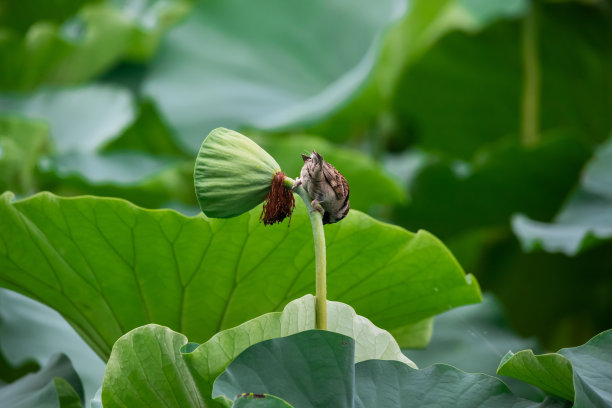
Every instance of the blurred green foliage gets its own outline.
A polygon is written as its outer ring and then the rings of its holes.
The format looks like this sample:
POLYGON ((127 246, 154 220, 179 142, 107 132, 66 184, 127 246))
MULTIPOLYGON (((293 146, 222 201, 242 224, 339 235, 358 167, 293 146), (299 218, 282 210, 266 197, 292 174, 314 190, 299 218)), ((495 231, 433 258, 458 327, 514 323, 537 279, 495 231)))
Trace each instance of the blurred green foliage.
POLYGON ((86 1, 82 0, 74 2, 57 0, 50 2, 29 1, 4 1, 0 6, 0 60, 4 61, 0 66, 0 87, 5 90, 14 91, 31 90, 42 84, 67 85, 83 83, 93 79, 124 59, 138 61, 148 60, 154 53, 164 32, 188 12, 190 5, 189 0, 153 1, 128 0, 86 1))
POLYGON ((541 247, 551 252, 560 251, 572 256, 583 250, 612 238, 612 138, 598 148, 593 157, 587 164, 582 173, 580 183, 551 223, 540 223, 529 219, 524 214, 518 215, 513 219, 513 228, 527 251, 541 247))
POLYGON ((318 148, 350 181, 352 206, 411 230, 426 229, 445 240, 467 272, 475 273, 485 291, 493 291, 503 303, 510 325, 522 335, 537 336, 547 350, 578 345, 612 325, 612 252, 610 212, 612 169, 608 156, 612 130, 612 3, 607 0, 580 1, 476 0, 387 0, 380 2, 319 1, 307 3, 259 0, 246 6, 236 1, 139 0, 53 1, 0 2, 0 188, 26 196, 45 189, 63 195, 89 194, 122 197, 149 208, 172 207, 190 214, 196 212, 192 180, 194 154, 203 137, 215 126, 235 127, 259 141, 293 177, 301 165, 299 154, 318 148), (536 138, 528 139, 525 129, 535 130, 536 138))

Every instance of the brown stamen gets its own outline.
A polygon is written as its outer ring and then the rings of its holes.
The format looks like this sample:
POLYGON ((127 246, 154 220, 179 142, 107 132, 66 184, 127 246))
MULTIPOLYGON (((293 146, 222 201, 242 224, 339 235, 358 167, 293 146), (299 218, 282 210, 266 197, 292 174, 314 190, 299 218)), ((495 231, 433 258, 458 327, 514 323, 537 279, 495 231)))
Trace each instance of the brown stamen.
POLYGON ((283 172, 277 172, 274 176, 270 190, 265 199, 262 212, 260 216, 260 222, 263 218, 264 225, 271 225, 277 222, 281 222, 287 217, 289 217, 289 224, 290 224, 292 212, 295 207, 295 202, 292 190, 284 188, 284 180, 286 177, 283 172))

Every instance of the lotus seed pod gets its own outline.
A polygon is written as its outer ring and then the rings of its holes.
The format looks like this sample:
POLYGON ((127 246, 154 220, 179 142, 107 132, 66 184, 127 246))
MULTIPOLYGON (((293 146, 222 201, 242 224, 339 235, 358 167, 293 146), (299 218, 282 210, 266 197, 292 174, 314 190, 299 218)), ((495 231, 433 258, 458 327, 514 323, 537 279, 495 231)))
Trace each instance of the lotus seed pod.
POLYGON ((244 213, 263 202, 269 192, 276 173, 280 173, 280 166, 269 154, 253 141, 240 133, 224 128, 217 128, 212 131, 203 142, 196 160, 194 175, 195 192, 201 209, 210 218, 227 218, 237 216, 244 213))

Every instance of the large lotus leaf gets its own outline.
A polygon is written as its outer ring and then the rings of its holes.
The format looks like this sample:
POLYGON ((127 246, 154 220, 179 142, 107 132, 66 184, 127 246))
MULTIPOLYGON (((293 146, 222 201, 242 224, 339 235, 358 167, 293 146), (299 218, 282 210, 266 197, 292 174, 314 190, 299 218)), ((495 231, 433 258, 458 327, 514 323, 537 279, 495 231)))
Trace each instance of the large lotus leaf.
POLYGON ((396 212, 396 219, 409 228, 425 228, 445 237, 479 227, 501 226, 506 227, 513 213, 519 211, 545 219, 551 217, 577 181, 580 168, 589 157, 589 150, 574 138, 562 135, 548 137, 534 147, 526 148, 513 141, 503 141, 484 150, 469 163, 431 158, 429 164, 425 165, 412 181, 410 192, 412 200, 408 206, 396 212))
POLYGON ((610 386, 612 378, 612 329, 599 334, 583 345, 578 347, 561 349, 558 353, 535 355, 529 350, 505 356, 497 372, 517 378, 535 385, 546 391, 574 402, 573 406, 577 408, 588 407, 609 407, 612 403, 612 393, 610 386))
POLYGON ((405 194, 399 183, 386 173, 382 167, 366 155, 360 152, 339 147, 330 143, 318 137, 301 135, 289 137, 267 137, 256 141, 279 162, 283 172, 292 178, 299 177, 303 162, 299 155, 315 150, 323 156, 325 160, 334 165, 346 178, 350 187, 350 207, 366 211, 373 204, 396 204, 405 201, 405 194))
POLYGON ((406 7, 405 0, 392 0, 347 2, 338 0, 316 0, 306 4, 298 1, 261 0, 245 3, 238 0, 215 0, 199 3, 186 21, 169 32, 144 84, 145 94, 154 98, 185 148, 196 153, 203 135, 202 130, 219 127, 238 128, 245 126, 268 129, 312 121, 328 114, 346 101, 361 85, 370 73, 379 51, 382 32, 403 14, 406 7))
MULTIPOLYGON (((508 20, 491 26, 477 35, 458 32, 449 34, 431 48, 415 63, 408 66, 399 83, 394 99, 394 109, 401 122, 400 129, 419 145, 429 149, 442 150, 452 155, 466 159, 470 158, 482 145, 510 134, 517 134, 521 127, 520 118, 521 92, 523 81, 523 64, 520 44, 522 21, 508 20)), ((601 141, 609 134, 612 123, 610 112, 612 98, 608 90, 611 74, 608 64, 610 53, 608 35, 612 22, 611 16, 600 8, 569 2, 545 2, 537 6, 537 45, 541 76, 540 120, 542 129, 570 128, 584 133, 590 141, 601 141)))
POLYGON ((39 158, 43 154, 51 150, 48 128, 44 123, 28 121, 15 117, 0 117, 0 191, 11 190, 21 193, 32 192, 36 187, 35 172, 39 158))
POLYGON ((78 376, 72 367, 70 360, 64 355, 60 354, 51 359, 47 365, 37 372, 26 376, 10 384, 0 386, 0 400, 4 406, 14 408, 81 408, 83 396, 82 386, 78 376))
MULTIPOLYGON (((265 314, 236 327, 218 333, 202 345, 187 342, 187 338, 164 327, 153 325, 138 328, 121 337, 114 346, 105 376, 102 395, 105 406, 133 406, 138 399, 138 394, 145 395, 146 402, 151 406, 158 406, 166 398, 159 395, 171 394, 173 386, 165 386, 163 372, 170 378, 177 378, 192 388, 197 387, 197 403, 204 401, 207 405, 218 406, 211 398, 214 381, 237 356, 252 345, 265 340, 291 335, 303 331, 315 329, 315 299, 311 294, 289 303, 283 311, 265 314), (161 356, 164 360, 148 358, 153 348, 161 350, 161 356), (158 390, 161 392, 150 392, 146 390, 158 390), (174 362, 166 365, 165 360, 174 362), (147 345, 141 348, 134 345, 147 345)), ((354 354, 351 360, 359 361, 382 358, 397 360, 416 368, 410 360, 403 356, 396 342, 388 332, 378 328, 362 316, 358 316, 349 305, 328 301, 328 330, 352 337, 356 343, 351 349, 354 354)))
POLYGON ((549 252, 562 252, 571 256, 575 255, 583 250, 612 238, 612 138, 597 149, 594 156, 585 166, 578 189, 564 205, 551 223, 547 223, 535 221, 524 215, 518 215, 513 218, 512 226, 515 233, 521 241, 525 250, 529 251, 541 248, 549 252))
POLYGON ((6 289, 0 289, 0 345, 8 363, 15 366, 34 360, 41 366, 46 366, 56 353, 62 353, 69 357, 75 370, 82 382, 86 399, 91 398, 101 384, 104 373, 105 364, 64 319, 55 311, 33 300, 6 289))
MULTIPOLYGON (((66 199, 43 193, 12 203, 12 194, 4 194, 0 203, 0 281, 3 285, 41 301, 59 311, 100 355, 107 357, 115 340, 131 329, 153 321, 184 333, 195 341, 203 341, 220 331, 267 312, 279 310, 289 301, 312 291, 314 287, 314 254, 309 217, 299 199, 289 228, 286 224, 266 228, 259 222, 260 208, 228 220, 207 219, 203 216, 189 218, 169 210, 144 210, 122 200, 87 197, 66 199)), ((479 302, 480 288, 470 274, 466 276, 451 254, 440 241, 424 230, 415 234, 398 227, 379 222, 358 211, 351 211, 345 220, 327 227, 328 298, 351 304, 357 312, 386 330, 402 327, 459 305, 479 302)))
POLYGON ((355 364, 352 360, 353 339, 332 332, 322 331, 307 331, 290 336, 257 343, 238 356, 215 382, 213 396, 230 399, 244 392, 264 393, 278 396, 297 407, 308 406, 324 406, 370 408, 383 407, 389 408, 411 407, 417 403, 421 407, 516 407, 565 406, 563 402, 546 401, 543 405, 514 396, 501 381, 485 374, 468 374, 448 365, 436 365, 423 370, 416 370, 398 361, 368 360, 355 364))
POLYGON ((86 3, 72 18, 66 19, 80 1, 69 7, 56 7, 52 2, 45 2, 42 8, 38 1, 34 7, 19 3, 18 9, 29 15, 28 21, 21 21, 12 11, 12 7, 0 11, 6 12, 15 27, 2 27, 0 38, 0 60, 4 61, 0 66, 0 90, 30 90, 41 84, 79 84, 105 71, 124 58, 144 60, 153 55, 164 32, 189 10, 189 1, 175 0, 165 2, 128 0, 86 3), (32 21, 35 16, 41 16, 41 21, 32 21), (54 11, 50 14, 45 12, 50 9, 54 11))

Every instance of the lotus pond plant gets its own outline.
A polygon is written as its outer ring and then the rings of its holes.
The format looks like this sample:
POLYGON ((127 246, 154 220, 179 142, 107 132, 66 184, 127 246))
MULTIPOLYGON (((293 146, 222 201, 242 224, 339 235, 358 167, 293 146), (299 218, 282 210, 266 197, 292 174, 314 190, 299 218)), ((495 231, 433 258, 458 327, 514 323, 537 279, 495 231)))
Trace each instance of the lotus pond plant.
MULTIPOLYGON (((477 280, 465 274, 449 250, 426 230, 415 233, 376 220, 354 209, 338 223, 328 224, 305 188, 283 173, 277 161, 250 139, 229 129, 214 129, 203 142, 194 170, 195 191, 203 213, 191 218, 170 210, 145 210, 123 200, 95 197, 61 198, 45 192, 17 201, 10 192, 0 198, 0 280, 11 288, 34 297, 58 310, 107 364, 102 385, 91 407, 407 407, 411 406, 462 407, 570 407, 607 406, 609 395, 612 331, 603 332, 584 345, 541 356, 525 351, 504 356, 498 372, 541 388, 547 395, 536 402, 516 395, 499 379, 483 374, 468 374, 444 363, 420 368, 409 358, 409 348, 426 346, 431 336, 433 316, 454 307, 482 300, 477 280), (327 301, 327 271, 330 279, 329 294, 334 301, 327 301)), ((77 407, 83 405, 83 390, 68 360, 61 357, 41 372, 45 395, 56 396, 60 407, 77 407), (65 381, 51 378, 57 371, 65 381)), ((29 395, 9 394, 15 402, 29 395)))
POLYGON ((400 407, 507 408, 612 407, 612 330, 612 274, 612 115, 612 8, 609 0, 555 1, 386 0, 376 1, 208 1, 178 0, 46 1, 0 2, 0 313, 0 407, 24 408, 143 407, 400 407), (331 207, 308 182, 310 166, 324 163, 329 163, 328 188, 337 198, 331 207), (479 282, 490 292, 482 304, 479 282))

